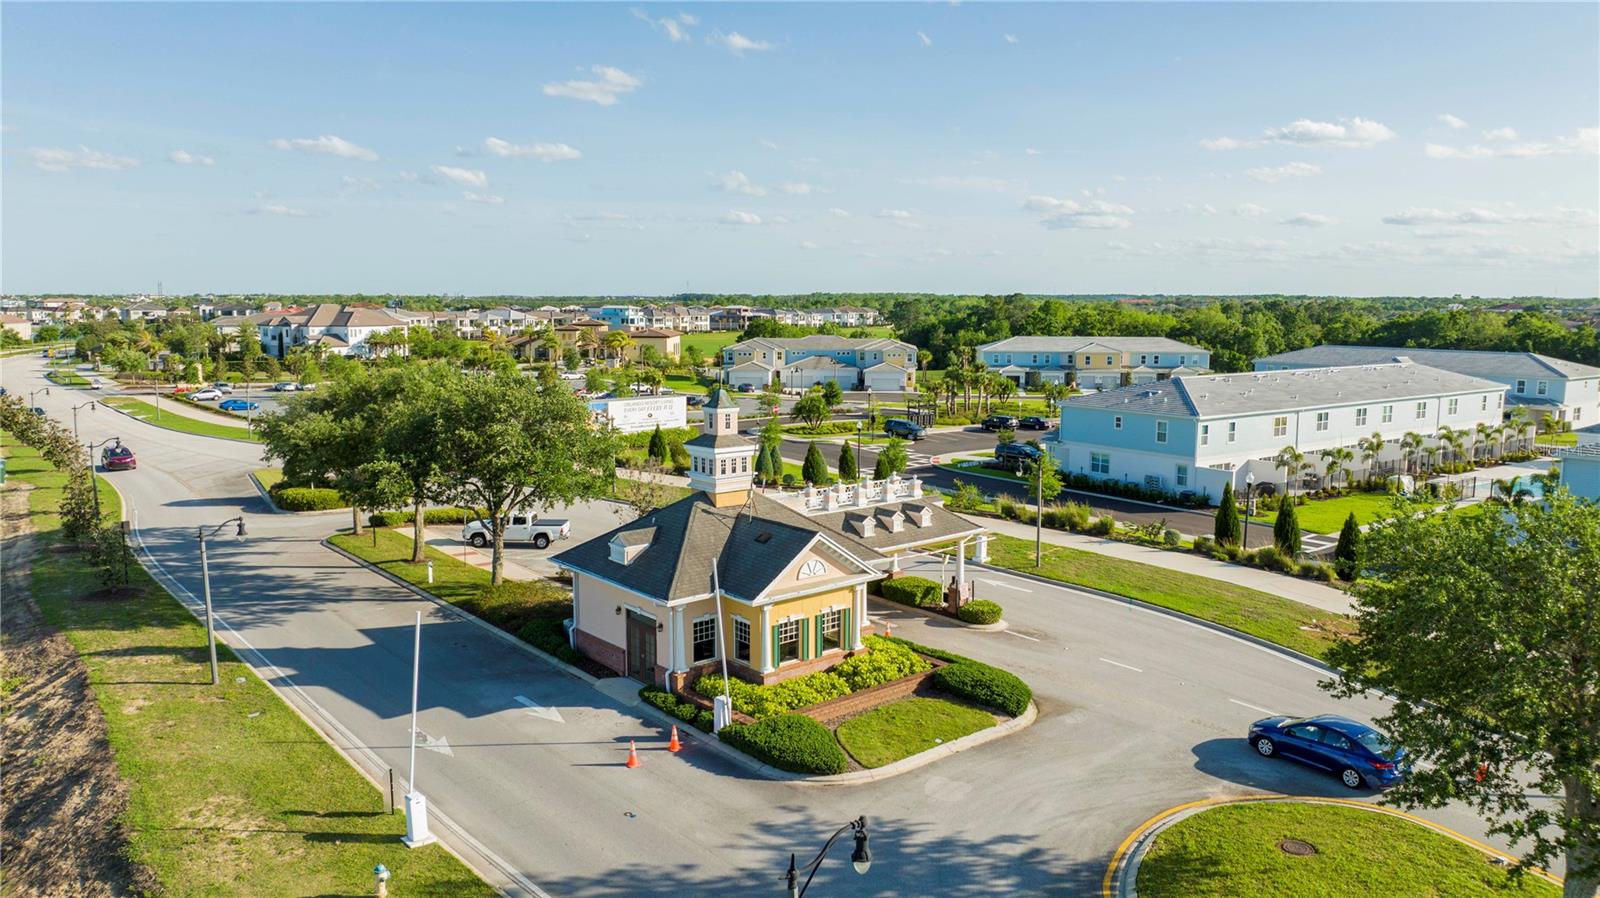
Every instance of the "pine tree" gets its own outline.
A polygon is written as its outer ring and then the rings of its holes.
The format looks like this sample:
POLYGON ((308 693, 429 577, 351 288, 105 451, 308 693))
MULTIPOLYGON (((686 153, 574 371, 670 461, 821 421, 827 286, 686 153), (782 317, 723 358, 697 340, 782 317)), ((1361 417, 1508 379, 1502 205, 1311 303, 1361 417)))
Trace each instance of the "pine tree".
POLYGON ((839 479, 845 482, 853 482, 859 479, 859 473, 855 457, 850 444, 845 442, 841 450, 838 463, 839 479))
POLYGON ((809 484, 820 486, 827 485, 830 480, 827 467, 818 445, 815 441, 811 441, 802 466, 803 479, 809 484))
POLYGON ((1342 528, 1334 552, 1334 564, 1339 577, 1348 582, 1356 580, 1359 572, 1359 564, 1361 533, 1353 511, 1347 517, 1342 528))
POLYGON ((768 485, 774 484, 781 480, 783 473, 781 456, 777 447, 764 444, 761 448, 757 463, 759 472, 764 482, 768 485))
POLYGON ((668 462, 669 454, 668 444, 659 424, 657 424, 649 440, 648 447, 648 456, 658 463, 664 465, 668 462))
POLYGON ((1301 551, 1301 533, 1298 525, 1296 509, 1293 497, 1285 496, 1280 505, 1274 525, 1274 543, 1282 552, 1292 558, 1298 557, 1301 551))
POLYGON ((893 471, 891 460, 881 453, 879 453, 874 469, 873 479, 878 480, 883 480, 887 479, 892 475, 893 471))
POLYGON ((1220 545, 1238 545, 1241 537, 1240 521, 1233 488, 1231 482, 1225 485, 1215 518, 1214 535, 1215 541, 1220 545))

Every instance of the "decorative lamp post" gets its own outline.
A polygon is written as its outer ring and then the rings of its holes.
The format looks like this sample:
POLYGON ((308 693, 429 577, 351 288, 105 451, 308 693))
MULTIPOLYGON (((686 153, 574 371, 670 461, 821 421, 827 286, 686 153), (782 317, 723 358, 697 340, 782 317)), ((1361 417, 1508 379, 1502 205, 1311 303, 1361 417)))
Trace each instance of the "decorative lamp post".
POLYGON ((97 527, 101 518, 101 512, 98 485, 93 483, 94 473, 96 467, 93 454, 94 449, 111 444, 120 444, 120 437, 113 437, 97 442, 86 443, 86 459, 91 478, 91 485, 93 489, 97 527))
POLYGON ((212 686, 220 683, 215 638, 206 541, 208 536, 215 536, 225 527, 231 524, 236 525, 236 535, 242 539, 246 534, 245 523, 243 517, 235 517, 209 528, 203 525, 199 526, 197 530, 202 568, 203 595, 211 680, 212 686))
POLYGON ((851 857, 852 866, 858 874, 865 875, 871 867, 872 860, 869 847, 866 816, 861 816, 843 826, 831 836, 814 859, 805 865, 797 867, 793 853, 786 873, 787 891, 789 898, 803 898, 811 881, 830 848, 847 831, 853 831, 855 845, 851 857), (805 872, 806 878, 803 884, 799 883, 798 875, 805 872))
POLYGON ((80 409, 87 407, 92 411, 96 410, 97 403, 93 400, 72 407, 74 436, 75 442, 79 437, 77 414, 80 409))
POLYGON ((1253 489, 1255 481, 1255 476, 1253 472, 1249 472, 1246 478, 1247 493, 1246 510, 1246 520, 1243 544, 1243 548, 1248 549, 1248 543, 1250 531, 1251 515, 1254 509, 1253 489))

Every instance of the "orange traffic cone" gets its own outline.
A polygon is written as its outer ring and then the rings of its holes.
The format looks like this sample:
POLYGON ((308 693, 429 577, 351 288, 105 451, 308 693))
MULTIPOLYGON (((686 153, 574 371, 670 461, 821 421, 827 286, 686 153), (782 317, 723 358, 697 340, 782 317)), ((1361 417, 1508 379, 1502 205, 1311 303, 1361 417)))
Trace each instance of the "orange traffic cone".
POLYGON ((682 745, 679 739, 678 728, 674 724, 671 729, 671 735, 669 743, 667 747, 669 751, 675 753, 681 750, 682 745))
POLYGON ((625 766, 629 768, 637 768, 640 764, 635 745, 634 740, 630 740, 630 745, 629 754, 625 766))

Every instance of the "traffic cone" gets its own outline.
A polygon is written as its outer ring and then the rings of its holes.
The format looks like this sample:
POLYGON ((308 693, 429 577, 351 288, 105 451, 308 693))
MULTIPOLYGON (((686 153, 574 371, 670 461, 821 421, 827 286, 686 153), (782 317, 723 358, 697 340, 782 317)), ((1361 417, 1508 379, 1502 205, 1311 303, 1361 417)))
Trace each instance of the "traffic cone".
POLYGON ((671 729, 671 735, 669 743, 667 747, 669 751, 675 753, 681 750, 682 745, 679 739, 678 728, 674 724, 671 729))
POLYGON ((630 739, 630 745, 629 754, 625 766, 628 768, 636 768, 640 765, 634 741, 630 739))

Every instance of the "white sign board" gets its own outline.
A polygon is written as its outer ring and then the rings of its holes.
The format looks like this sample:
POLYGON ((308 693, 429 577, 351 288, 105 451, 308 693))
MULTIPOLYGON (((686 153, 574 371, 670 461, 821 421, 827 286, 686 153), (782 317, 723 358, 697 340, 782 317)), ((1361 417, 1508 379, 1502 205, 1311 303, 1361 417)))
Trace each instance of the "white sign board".
POLYGON ((588 404, 597 417, 606 419, 621 433, 631 433, 652 430, 658 425, 664 429, 686 427, 686 397, 682 395, 667 395, 595 400, 588 404))

